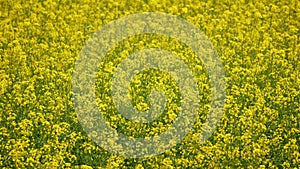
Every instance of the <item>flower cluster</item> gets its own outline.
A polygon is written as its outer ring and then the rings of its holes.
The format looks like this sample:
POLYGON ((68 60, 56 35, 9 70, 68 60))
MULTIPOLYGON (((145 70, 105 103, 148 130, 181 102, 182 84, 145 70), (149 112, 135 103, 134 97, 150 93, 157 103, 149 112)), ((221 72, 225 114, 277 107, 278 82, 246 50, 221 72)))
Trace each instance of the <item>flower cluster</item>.
MULTIPOLYGON (((134 1, 108 0, 104 1, 86 0, 43 0, 35 1, 17 0, 13 1, 5 0, 0 2, 0 164, 0 168, 211 168, 298 168, 300 163, 299 137, 300 133, 300 20, 300 4, 297 0, 283 1, 258 0, 225 1, 202 1, 186 0, 182 1, 154 0, 134 1), (203 125, 210 108, 211 93, 210 82, 206 68, 202 62, 187 45, 175 39, 161 35, 149 34, 136 35, 124 40, 109 51, 104 60, 100 63, 95 84, 98 108, 109 125, 118 132, 136 138, 145 138, 159 135, 169 129, 179 115, 181 92, 174 79, 170 74, 156 69, 143 70, 135 75, 130 84, 129 94, 133 106, 138 110, 149 110, 151 101, 149 95, 153 89, 160 89, 165 95, 167 100, 164 111, 156 120, 148 123, 138 123, 127 119, 118 112, 110 95, 113 75, 118 65, 132 53, 149 48, 158 48, 170 51, 186 63, 193 74, 200 94, 200 105, 193 128, 179 144, 159 155, 142 158, 127 158, 110 153, 94 142, 83 129, 75 111, 72 96, 72 77, 75 63, 80 52, 91 36, 105 25, 118 18, 140 12, 161 12, 179 16, 187 20, 203 31, 219 54, 225 69, 226 77, 226 101, 225 110, 217 128, 211 137, 205 142, 199 141, 203 125)), ((172 61, 161 60, 161 63, 167 63, 172 61)))

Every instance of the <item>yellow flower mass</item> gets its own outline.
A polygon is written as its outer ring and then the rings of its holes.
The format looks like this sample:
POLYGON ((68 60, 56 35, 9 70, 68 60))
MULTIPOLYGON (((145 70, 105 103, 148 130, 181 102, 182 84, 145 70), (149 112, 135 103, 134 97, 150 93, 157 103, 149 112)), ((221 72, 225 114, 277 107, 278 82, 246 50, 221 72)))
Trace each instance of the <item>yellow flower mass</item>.
MULTIPOLYGON (((93 0, 1 0, 0 5, 0 168, 117 168, 281 168, 299 168, 300 160, 300 123, 300 3, 296 0, 273 1, 269 0, 214 1, 176 0, 150 0, 136 1, 106 0, 97 1, 93 0), (118 65, 131 54, 140 50, 150 48, 161 48, 169 51, 184 61, 192 72, 197 83, 200 96, 200 105, 197 119, 192 129, 182 142, 161 154, 143 158, 127 158, 113 154, 99 146, 86 134, 77 118, 72 98, 72 77, 74 66, 80 52, 91 36, 105 25, 119 18, 132 14, 142 12, 163 12, 181 17, 192 23, 204 33, 213 44, 224 66, 226 77, 226 101, 224 113, 216 129, 210 138, 204 142, 199 142, 202 127, 210 108, 211 90, 207 70, 201 61, 188 46, 175 39, 161 35, 147 34, 133 36, 117 44, 99 64, 95 86, 98 107, 106 121, 113 129, 128 136, 145 138, 159 135, 168 129, 176 119, 180 110, 180 91, 173 77, 162 71, 154 69, 141 71, 132 79, 129 91, 132 104, 139 110, 148 110, 150 106, 149 94, 152 89, 162 89, 167 99, 164 112, 155 120, 149 123, 139 123, 128 120, 117 111, 111 98, 111 79, 118 65)), ((112 138, 108 138, 108 145, 112 144, 112 138)), ((97 137, 98 132, 92 134, 97 137)))

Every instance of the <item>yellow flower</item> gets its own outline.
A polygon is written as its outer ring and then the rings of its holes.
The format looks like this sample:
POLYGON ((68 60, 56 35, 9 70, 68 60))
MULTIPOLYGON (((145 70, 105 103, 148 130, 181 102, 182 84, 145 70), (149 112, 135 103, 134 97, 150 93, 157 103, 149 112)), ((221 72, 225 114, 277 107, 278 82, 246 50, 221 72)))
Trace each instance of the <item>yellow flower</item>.
MULTIPOLYGON (((0 49, 0 168, 133 168, 215 168, 297 168, 299 163, 299 149, 297 138, 299 131, 297 124, 300 118, 299 82, 299 29, 300 7, 297 0, 272 2, 250 1, 177 1, 158 0, 132 1, 98 1, 84 0, 80 1, 50 0, 41 2, 27 1, 6 1, 1 2, 0 49), (72 100, 72 79, 75 63, 81 50, 88 42, 90 36, 109 22, 127 15, 146 11, 161 12, 176 15, 184 18, 203 31, 213 45, 222 61, 226 75, 226 104, 223 116, 212 136, 205 142, 198 142, 199 138, 204 138, 203 124, 210 109, 212 87, 219 88, 210 84, 211 79, 203 60, 197 57, 194 51, 184 43, 177 39, 163 35, 144 34, 130 37, 115 45, 102 60, 97 73, 96 84, 99 90, 96 92, 98 107, 104 117, 109 119, 108 124, 119 132, 132 137, 140 137, 158 135, 169 129, 180 114, 180 91, 174 77, 164 72, 144 71, 131 79, 131 97, 137 110, 146 111, 150 106, 144 96, 153 89, 164 90, 167 100, 164 114, 151 123, 138 124, 125 118, 117 111, 111 95, 111 85, 113 73, 119 64, 133 53, 149 48, 167 49, 186 63, 198 84, 200 103, 197 119, 192 129, 182 142, 164 153, 141 159, 127 159, 110 154, 91 140, 82 128, 74 110, 74 100, 72 100)), ((177 64, 172 60, 161 60, 160 64, 177 64)), ((106 145, 121 141, 111 137, 106 145)), ((89 124, 91 116, 86 109, 86 123, 89 124)), ((89 69, 90 64, 79 68, 83 72, 89 69)), ((94 130, 93 137, 104 137, 94 130)), ((137 23, 132 23, 129 28, 136 29, 137 23)), ((87 80, 87 75, 82 73, 81 80, 87 80)), ((99 46, 99 48, 89 50, 103 50, 106 46, 99 46)), ((165 31, 178 31, 173 28, 165 31)), ((94 52, 94 57, 98 57, 98 53, 94 52)), ((154 23, 151 27, 158 27, 154 23)), ((129 68, 133 65, 125 65, 129 68)), ((188 81, 184 85, 190 85, 188 81)), ((83 89, 83 85, 77 89, 83 89)))

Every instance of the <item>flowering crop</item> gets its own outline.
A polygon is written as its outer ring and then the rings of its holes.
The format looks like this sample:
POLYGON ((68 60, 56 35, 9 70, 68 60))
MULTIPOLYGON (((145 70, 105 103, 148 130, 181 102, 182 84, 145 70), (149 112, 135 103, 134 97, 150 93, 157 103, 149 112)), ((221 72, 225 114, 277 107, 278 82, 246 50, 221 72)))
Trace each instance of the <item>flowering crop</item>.
MULTIPOLYGON (((0 114, 0 168, 299 168, 300 158, 299 142, 300 128, 300 66, 300 4, 297 0, 283 1, 260 0, 222 1, 198 1, 190 0, 180 1, 156 0, 132 1, 58 0, 41 0, 37 1, 13 0, 1 0, 0 5, 0 114), (162 89, 167 99, 164 112, 155 120, 149 123, 138 123, 124 118, 116 109, 110 96, 112 79, 118 65, 132 53, 149 48, 158 48, 170 51, 184 61, 192 72, 197 83, 200 96, 200 105, 197 118, 193 128, 179 144, 159 155, 141 158, 127 158, 110 153, 97 144, 87 135, 77 117, 72 98, 72 77, 76 60, 82 49, 94 33, 105 25, 119 18, 141 12, 163 12, 184 18, 203 31, 212 43, 223 63, 226 75, 226 98, 225 111, 216 129, 209 139, 201 143, 199 139, 203 125, 210 108, 211 93, 210 82, 206 68, 187 45, 175 39, 163 35, 147 34, 133 36, 116 45, 99 64, 95 86, 98 107, 109 125, 119 132, 134 138, 156 136, 167 130, 179 115, 181 93, 173 77, 168 73, 155 69, 141 71, 131 80, 129 92, 132 103, 137 110, 149 110, 150 91, 154 89, 162 89)), ((170 61, 162 60, 164 64, 170 61)))

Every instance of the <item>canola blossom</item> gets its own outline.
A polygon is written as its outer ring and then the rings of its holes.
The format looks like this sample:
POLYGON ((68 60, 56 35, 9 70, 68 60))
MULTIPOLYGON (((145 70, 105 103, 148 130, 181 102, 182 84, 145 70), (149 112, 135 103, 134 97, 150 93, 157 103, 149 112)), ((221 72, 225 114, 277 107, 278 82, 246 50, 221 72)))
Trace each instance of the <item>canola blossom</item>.
MULTIPOLYGON (((228 1, 185 1, 151 0, 137 1, 51 0, 28 1, 22 0, 1 0, 0 6, 0 168, 184 168, 299 168, 300 158, 299 148, 300 90, 300 42, 300 3, 295 0, 286 1, 256 0, 228 1), (160 13, 182 18, 200 30, 211 43, 220 60, 226 81, 225 95, 216 92, 223 83, 213 86, 215 80, 211 73, 210 64, 198 55, 190 44, 190 37, 185 40, 169 34, 156 34, 148 30, 158 28, 158 32, 175 32, 179 30, 178 35, 186 37, 184 29, 161 27, 160 23, 171 23, 172 19, 159 22, 142 31, 140 21, 126 23, 128 30, 141 33, 133 34, 116 42, 118 36, 110 37, 112 41, 104 44, 114 43, 99 61, 99 48, 84 48, 90 44, 101 41, 95 33, 120 19, 143 13, 160 13), (163 137, 167 141, 154 143, 147 149, 141 145, 134 150, 131 144, 113 135, 108 136, 106 130, 97 133, 97 119, 85 105, 91 104, 98 109, 105 126, 117 133, 133 140, 163 137), (214 107, 221 108, 222 102, 211 104, 215 98, 222 98, 226 97, 221 116, 211 113, 214 107), (196 93, 196 101, 187 100, 191 115, 183 116, 186 109, 183 105, 184 99, 196 93), (85 57, 96 58, 93 63, 76 67, 85 57), (152 56, 156 52, 162 57, 157 60, 140 56, 152 56), (182 86, 176 79, 184 79, 182 86), (95 74, 84 74, 91 69, 95 74), (75 76, 79 81, 85 83, 74 83, 75 76), (117 153, 125 149, 128 154, 117 153), (172 130, 177 123, 178 129, 172 130), (93 96, 93 100, 88 100, 89 96, 93 96), (215 125, 206 125, 208 121, 215 125), (166 147, 161 147, 159 143, 163 143, 166 147), (76 91, 83 92, 76 96, 76 91), (191 124, 186 129, 184 124, 191 124), (127 105, 132 106, 129 112, 127 105), (177 67, 173 65, 185 65, 177 67)), ((150 21, 156 20, 150 17, 150 21)))

